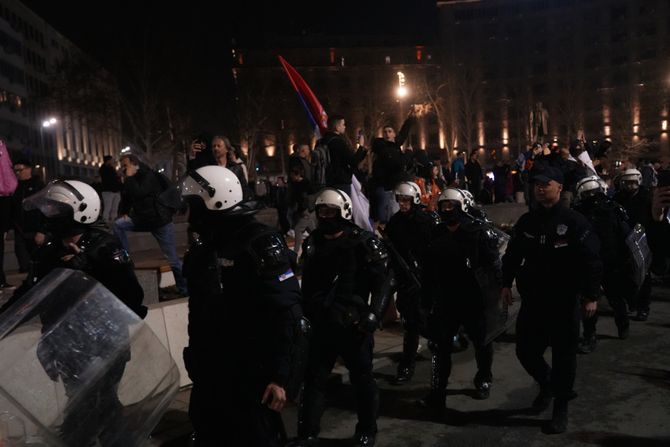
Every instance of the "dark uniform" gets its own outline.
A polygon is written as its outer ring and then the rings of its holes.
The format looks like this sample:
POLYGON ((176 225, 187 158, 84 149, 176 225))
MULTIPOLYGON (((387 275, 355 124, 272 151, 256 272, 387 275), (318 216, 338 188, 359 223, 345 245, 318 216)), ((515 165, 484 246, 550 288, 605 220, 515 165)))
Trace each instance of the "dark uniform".
POLYGON ((517 356, 525 369, 538 383, 546 396, 553 394, 556 400, 554 412, 559 404, 567 413, 567 401, 572 395, 576 369, 576 352, 578 341, 580 317, 580 297, 592 301, 597 300, 602 277, 602 264, 599 257, 600 243, 588 222, 581 214, 557 204, 550 208, 540 206, 521 217, 517 223, 503 259, 503 287, 511 287, 515 278, 522 301, 517 320, 517 356), (548 346, 552 346, 552 368, 547 364, 542 355, 548 346))
POLYGON ((189 312, 189 345, 184 352, 185 367, 193 383, 189 411, 195 432, 195 446, 241 445, 259 447, 284 446, 285 434, 280 414, 261 403, 267 384, 274 383, 285 388, 291 376, 291 355, 296 325, 301 316, 299 283, 293 274, 287 245, 276 231, 259 223, 250 215, 223 216, 216 225, 211 224, 208 233, 197 235, 185 257, 184 271, 190 285, 189 312))
POLYGON ((316 438, 320 430, 320 420, 324 410, 324 386, 338 356, 342 358, 350 373, 351 382, 355 389, 358 418, 356 429, 359 445, 373 445, 377 429, 376 420, 378 415, 379 399, 377 386, 372 374, 373 338, 374 327, 365 324, 371 315, 380 322, 390 300, 391 274, 387 267, 387 252, 381 242, 372 234, 350 223, 343 226, 343 233, 335 239, 326 239, 321 224, 305 242, 303 247, 304 265, 302 286, 305 314, 312 323, 313 333, 305 378, 305 387, 299 416, 298 433, 300 439, 316 438), (362 443, 360 436, 367 438, 362 443))
POLYGON ((431 387, 427 405, 443 408, 446 395, 446 389, 452 366, 451 355, 453 348, 452 340, 458 333, 460 326, 464 327, 475 348, 475 356, 478 369, 474 381, 482 399, 488 397, 488 391, 492 378, 493 347, 491 342, 486 343, 487 327, 484 291, 488 285, 481 283, 483 277, 489 276, 480 274, 485 270, 494 270, 500 279, 500 268, 497 239, 491 236, 487 224, 460 213, 459 225, 453 230, 445 223, 438 225, 432 232, 424 269, 425 286, 424 291, 430 311, 428 322, 428 334, 434 354, 431 387))
POLYGON ((396 306, 401 315, 404 329, 403 346, 403 353, 398 368, 396 383, 401 383, 408 380, 413 376, 417 350, 419 343, 421 284, 416 282, 421 280, 421 270, 426 253, 432 228, 440 222, 437 214, 425 211, 421 206, 413 204, 411 209, 405 213, 400 211, 393 215, 386 226, 385 232, 393 247, 391 259, 397 282, 397 293, 396 306), (403 260, 398 260, 395 256, 400 256, 403 260))
MULTIPOLYGON (((81 252, 66 260, 62 259, 73 253, 58 241, 49 240, 34 253, 29 275, 10 300, 0 309, 0 313, 23 296, 48 273, 57 268, 68 268, 82 271, 100 282, 142 319, 148 311, 142 304, 143 291, 136 278, 132 262, 116 237, 99 228, 86 228, 77 244, 81 252)), ((98 437, 103 446, 115 446, 132 445, 125 438, 122 424, 123 406, 117 396, 118 385, 124 373, 126 363, 130 358, 130 351, 119 355, 116 361, 97 382, 97 389, 86 391, 86 399, 80 399, 76 405, 71 406, 60 427, 61 439, 69 446, 91 446, 98 437)), ((53 380, 62 379, 67 395, 81 391, 83 374, 96 359, 95 354, 89 351, 68 350, 64 352, 58 342, 71 336, 61 335, 59 331, 68 331, 70 328, 53 327, 62 317, 62 311, 69 308, 69 303, 59 301, 59 305, 40 314, 43 334, 37 349, 38 357, 47 374, 53 380)), ((112 338, 117 340, 128 337, 126 327, 111 324, 106 331, 122 331, 112 338)), ((87 345, 99 347, 101 352, 109 352, 110 347, 103 346, 106 340, 102 337, 98 342, 86 341, 87 345)))
MULTIPOLYGON (((636 286, 633 280, 630 265, 630 253, 625 240, 631 230, 626 212, 620 205, 608 198, 602 192, 577 202, 574 209, 586 217, 592 225, 601 242, 600 255, 603 265, 603 288, 608 301, 614 312, 615 320, 620 338, 626 338, 628 334, 629 323, 626 302, 636 291, 636 286)), ((598 317, 596 312, 591 318, 583 318, 583 337, 584 341, 580 347, 580 351, 585 353, 590 352, 595 348, 596 326, 598 317)))
MULTIPOLYGON (((617 202, 625 209, 629 219, 629 225, 632 228, 639 223, 646 229, 652 226, 651 205, 651 194, 645 189, 641 187, 638 190, 631 192, 624 190, 618 191, 613 198, 617 202)), ((641 320, 646 320, 650 311, 651 295, 651 274, 648 273, 637 294, 629 303, 630 308, 637 311, 637 318, 641 320)))

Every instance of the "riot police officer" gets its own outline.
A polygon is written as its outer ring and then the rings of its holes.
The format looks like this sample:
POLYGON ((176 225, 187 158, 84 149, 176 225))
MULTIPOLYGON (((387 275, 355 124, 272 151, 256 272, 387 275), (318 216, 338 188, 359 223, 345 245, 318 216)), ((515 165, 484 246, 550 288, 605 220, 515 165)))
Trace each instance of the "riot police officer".
POLYGON ((399 385, 403 384, 410 380, 414 373, 417 351, 419 343, 421 276, 421 269, 431 230, 439 221, 439 217, 433 213, 427 212, 421 204, 420 197, 420 190, 417 184, 413 182, 402 182, 395 186, 395 198, 399 205, 399 211, 393 215, 386 226, 385 231, 390 249, 391 259, 397 282, 397 294, 396 305, 401 316, 404 329, 402 357, 398 365, 396 376, 392 383, 399 385))
POLYGON ((243 194, 240 182, 233 172, 221 166, 206 166, 188 173, 180 185, 182 196, 202 200, 206 209, 198 222, 194 222, 194 240, 185 256, 184 271, 190 285, 188 330, 189 343, 184 352, 185 367, 193 383, 189 409, 196 446, 244 445, 253 446, 280 446, 285 444, 285 433, 280 413, 286 401, 287 385, 291 378, 294 332, 301 315, 299 284, 293 273, 287 246, 277 231, 256 221, 254 217, 256 209, 248 203, 242 203, 243 194))
MULTIPOLYGON (((639 170, 635 169, 627 169, 615 179, 617 191, 614 196, 614 200, 623 206, 629 218, 629 223, 631 228, 640 223, 645 229, 649 227, 652 221, 651 210, 651 195, 646 189, 641 187, 642 176, 639 170)), ((635 298, 630 304, 632 309, 636 311, 636 315, 635 319, 639 321, 646 321, 650 312, 651 292, 651 275, 647 274, 635 298)))
MULTIPOLYGON (((628 220, 625 210, 617 203, 607 197, 605 193, 606 187, 603 181, 596 175, 585 178, 577 182, 576 187, 577 198, 574 208, 588 219, 601 242, 600 255, 603 265, 603 281, 602 286, 609 303, 613 310, 619 338, 624 339, 628 337, 629 329, 629 322, 626 303, 627 299, 637 291, 630 269, 630 254, 625 241, 630 231, 628 220)), ((591 318, 583 318, 583 336, 579 346, 579 352, 587 354, 593 351, 596 346, 596 325, 598 316, 596 312, 591 318)))
POLYGON ((39 210, 44 217, 45 228, 51 236, 35 253, 31 260, 30 270, 26 279, 0 311, 2 312, 27 292, 40 280, 55 268, 69 268, 82 271, 100 282, 139 316, 143 318, 148 310, 142 305, 143 291, 134 273, 133 265, 128 254, 122 247, 118 239, 107 231, 104 223, 99 221, 101 210, 101 203, 99 195, 91 186, 76 180, 54 180, 39 192, 24 200, 23 207, 27 210, 39 210))
POLYGON ((430 342, 429 346, 433 352, 431 390, 427 397, 420 404, 440 410, 445 407, 446 391, 451 369, 452 341, 462 324, 475 349, 475 357, 478 370, 474 379, 477 399, 489 398, 492 381, 493 348, 490 340, 487 340, 486 301, 485 295, 489 285, 481 283, 483 278, 500 279, 500 266, 496 239, 492 237, 484 223, 466 214, 467 197, 460 189, 448 188, 438 197, 438 212, 442 222, 431 233, 424 269, 424 295, 430 309, 427 332, 430 342), (486 275, 485 271, 493 271, 493 275, 486 275))
POLYGON ((358 418, 354 438, 355 446, 373 446, 376 440, 379 399, 377 386, 372 374, 373 334, 378 327, 389 302, 392 283, 392 274, 387 265, 388 255, 383 243, 372 234, 352 224, 352 202, 348 195, 340 190, 325 187, 316 198, 315 205, 317 228, 304 243, 303 250, 304 265, 302 286, 305 314, 312 323, 313 333, 311 340, 303 394, 299 415, 297 445, 310 446, 318 445, 319 423, 324 410, 324 385, 339 355, 349 370, 356 397, 358 418))
MULTIPOLYGON (((142 319, 146 316, 147 310, 142 304, 143 292, 134 273, 134 268, 129 256, 117 238, 108 232, 104 223, 100 221, 101 203, 98 193, 90 186, 82 182, 73 180, 54 180, 37 193, 24 200, 22 205, 26 211, 37 210, 44 216, 43 223, 50 236, 32 256, 28 277, 1 310, 1 314, 55 268, 67 268, 81 271, 100 282, 142 319)), ((66 445, 76 446, 93 445, 98 438, 102 446, 132 445, 132 441, 125 438, 123 407, 117 395, 118 386, 125 370, 125 363, 131 358, 127 347, 117 346, 119 353, 115 362, 96 381, 96 386, 81 392, 85 378, 84 373, 90 368, 91 352, 80 352, 76 349, 63 349, 58 344, 59 338, 55 323, 61 319, 69 304, 58 301, 53 308, 40 314, 44 332, 37 349, 37 355, 48 376, 55 381, 61 379, 68 397, 77 396, 77 403, 69 402, 67 406, 70 410, 66 414, 60 428, 60 437, 66 445)), ((104 344, 105 330, 100 330, 100 340, 86 340, 93 345, 104 344)), ((123 326, 113 325, 120 332, 118 341, 125 336, 123 326)))
POLYGON ((534 191, 538 206, 522 216, 517 222, 503 259, 503 282, 502 297, 508 304, 512 304, 511 286, 515 277, 522 302, 517 319, 517 356, 521 364, 540 386, 540 392, 532 405, 538 412, 546 409, 555 397, 552 420, 545 428, 546 433, 562 433, 568 428, 568 400, 574 396, 573 389, 576 370, 576 353, 578 341, 580 316, 579 301, 583 301, 585 317, 591 317, 596 311, 603 268, 599 256, 599 241, 585 217, 575 211, 563 207, 559 204, 563 180, 562 172, 556 168, 547 167, 534 176, 534 191), (552 368, 542 358, 547 346, 552 346, 552 368))

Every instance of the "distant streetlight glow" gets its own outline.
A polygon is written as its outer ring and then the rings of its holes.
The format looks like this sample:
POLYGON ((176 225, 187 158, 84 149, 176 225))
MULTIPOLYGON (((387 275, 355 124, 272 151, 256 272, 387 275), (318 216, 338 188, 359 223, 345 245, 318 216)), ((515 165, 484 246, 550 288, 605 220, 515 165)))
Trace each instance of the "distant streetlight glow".
POLYGON ((396 93, 399 98, 403 98, 407 96, 408 91, 406 87, 404 86, 400 86, 399 88, 398 86, 396 93))
POLYGON ((47 119, 42 122, 42 127, 47 128, 57 123, 58 122, 56 118, 52 117, 47 119))
POLYGON ((125 153, 130 151, 131 150, 129 146, 124 147, 122 150, 121 148, 121 153, 125 153))
POLYGON ((397 97, 402 99, 402 98, 406 97, 408 93, 408 89, 405 85, 405 76, 403 72, 398 71, 397 73, 398 79, 398 87, 396 91, 396 93, 397 97))

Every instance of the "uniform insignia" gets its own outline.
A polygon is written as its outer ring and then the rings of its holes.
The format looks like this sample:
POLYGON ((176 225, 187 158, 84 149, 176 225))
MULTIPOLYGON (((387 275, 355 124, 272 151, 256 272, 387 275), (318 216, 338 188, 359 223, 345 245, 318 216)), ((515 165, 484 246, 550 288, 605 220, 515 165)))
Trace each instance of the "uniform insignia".
POLYGON ((224 258, 218 258, 219 265, 223 267, 230 267, 234 266, 235 263, 234 260, 232 260, 224 258))
POLYGON ((279 281, 282 282, 292 277, 294 277, 294 272, 290 269, 278 276, 279 281))
POLYGON ((563 224, 559 224, 557 227, 556 231, 559 236, 562 236, 566 234, 568 230, 568 228, 567 226, 563 224))

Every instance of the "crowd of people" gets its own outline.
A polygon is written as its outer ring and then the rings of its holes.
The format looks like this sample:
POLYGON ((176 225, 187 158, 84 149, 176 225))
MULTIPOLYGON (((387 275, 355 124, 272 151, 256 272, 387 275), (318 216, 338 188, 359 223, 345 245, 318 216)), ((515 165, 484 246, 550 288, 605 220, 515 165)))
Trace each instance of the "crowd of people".
POLYGON ((19 264, 30 275, 0 312, 5 311, 56 266, 83 270, 107 286, 142 317, 144 313, 128 254, 127 231, 151 231, 169 261, 179 290, 189 296, 189 343, 183 358, 193 385, 189 412, 194 428, 194 446, 220 445, 223 432, 232 445, 275 446, 318 446, 321 419, 325 406, 325 382, 339 356, 350 371, 358 418, 353 444, 368 447, 376 443, 379 393, 372 371, 374 337, 394 296, 404 329, 403 352, 393 383, 399 387, 413 379, 419 336, 427 337, 432 358, 429 393, 417 404, 438 412, 445 410, 452 352, 465 334, 474 346, 477 372, 473 379, 476 399, 488 399, 494 380, 493 340, 501 333, 500 319, 491 317, 500 301, 514 306, 513 284, 522 298, 516 326, 517 358, 540 389, 531 407, 539 413, 553 404, 552 417, 544 428, 547 433, 563 433, 568 427, 568 402, 575 398, 576 355, 596 350, 596 328, 601 290, 613 309, 620 340, 629 337, 631 317, 644 322, 650 314, 651 268, 664 273, 670 238, 670 175, 647 162, 639 170, 628 164, 610 178, 591 149, 579 139, 563 150, 536 143, 512 165, 498 164, 489 177, 479 162, 479 152, 462 153, 446 164, 403 146, 414 119, 411 115, 398 133, 390 125, 367 147, 360 133, 354 148, 346 136, 346 118, 333 114, 328 121, 329 130, 314 148, 298 143, 290 160, 286 202, 280 211, 280 229, 260 224, 254 217, 258 209, 241 156, 224 136, 200 136, 191 143, 188 170, 177 188, 189 209, 189 249, 182 262, 176 252, 173 217, 182 204, 171 202, 165 180, 133 154, 120 155, 121 178, 110 156, 101 168, 102 200, 83 182, 56 180, 45 186, 31 175, 29 162, 23 159, 13 165, 19 184, 10 200, 18 256, 30 255, 19 264), (495 227, 477 203, 516 200, 529 204, 509 236, 495 227), (288 399, 299 399, 298 438, 287 441, 280 413, 288 399), (236 364, 220 367, 217 360, 224 351, 236 364), (283 235, 291 228, 296 241, 292 252, 283 235), (542 356, 552 346, 551 366, 542 356))

